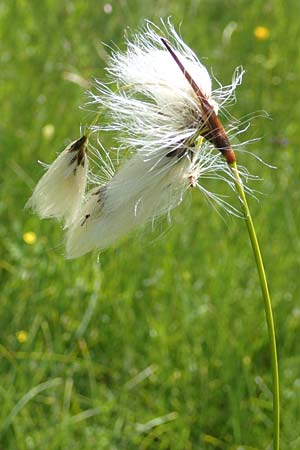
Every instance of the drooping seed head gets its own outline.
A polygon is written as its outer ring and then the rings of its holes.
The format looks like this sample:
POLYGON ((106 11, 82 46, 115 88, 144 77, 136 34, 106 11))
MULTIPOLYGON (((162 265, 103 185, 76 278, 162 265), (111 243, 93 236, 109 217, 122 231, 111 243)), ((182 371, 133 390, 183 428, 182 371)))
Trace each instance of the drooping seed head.
POLYGON ((36 212, 40 218, 50 218, 63 219, 67 228, 73 221, 82 203, 87 181, 88 165, 87 153, 88 143, 86 136, 83 136, 69 145, 63 150, 52 164, 48 166, 46 172, 39 181, 25 207, 31 208, 36 212))

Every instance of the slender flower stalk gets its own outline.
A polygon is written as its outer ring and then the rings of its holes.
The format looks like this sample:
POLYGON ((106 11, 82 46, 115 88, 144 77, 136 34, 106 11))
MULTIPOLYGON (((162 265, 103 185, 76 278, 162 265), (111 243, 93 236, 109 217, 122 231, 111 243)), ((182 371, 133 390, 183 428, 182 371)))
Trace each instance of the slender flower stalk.
POLYGON ((259 244, 257 238, 254 224, 251 215, 243 185, 237 167, 236 162, 230 163, 230 165, 234 175, 235 183, 242 207, 256 263, 261 286, 267 323, 271 356, 272 366, 273 392, 273 419, 274 429, 273 446, 274 450, 279 450, 280 446, 280 401, 279 378, 278 362, 275 329, 270 295, 264 266, 259 244))

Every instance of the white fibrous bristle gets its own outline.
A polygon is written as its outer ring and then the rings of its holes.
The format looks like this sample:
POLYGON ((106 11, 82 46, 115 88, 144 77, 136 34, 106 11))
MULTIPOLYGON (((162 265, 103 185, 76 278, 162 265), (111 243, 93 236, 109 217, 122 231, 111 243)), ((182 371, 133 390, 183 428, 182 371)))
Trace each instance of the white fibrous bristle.
POLYGON ((88 167, 87 148, 87 139, 85 136, 67 146, 60 154, 57 158, 48 168, 46 172, 39 181, 31 197, 25 206, 31 208, 36 212, 40 218, 50 218, 63 219, 66 228, 72 223, 75 218, 82 203, 85 191, 87 180, 88 167))
POLYGON ((117 173, 105 184, 92 190, 88 197, 80 217, 69 229, 67 233, 67 257, 72 258, 80 256, 94 249, 104 249, 116 242, 123 236, 135 228, 144 224, 169 211, 181 202, 184 193, 191 184, 190 176, 194 174, 194 164, 188 154, 180 157, 165 157, 156 161, 151 160, 145 161, 140 154, 136 153, 130 159, 126 161, 117 173))

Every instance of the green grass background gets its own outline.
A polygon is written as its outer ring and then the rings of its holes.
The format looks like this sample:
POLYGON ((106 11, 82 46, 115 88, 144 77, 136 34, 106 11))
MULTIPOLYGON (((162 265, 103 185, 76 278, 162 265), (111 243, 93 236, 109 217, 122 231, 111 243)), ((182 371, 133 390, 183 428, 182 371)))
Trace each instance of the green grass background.
POLYGON ((138 29, 145 17, 156 22, 171 15, 176 26, 180 24, 183 37, 224 85, 230 83, 233 69, 241 63, 247 71, 242 86, 238 88, 238 101, 230 110, 238 119, 258 110, 266 110, 272 119, 257 118, 241 139, 262 138, 245 148, 278 168, 273 171, 246 154, 239 154, 240 161, 263 180, 251 185, 260 192, 258 201, 250 200, 269 279, 277 330, 282 402, 282 449, 300 449, 300 266, 300 193, 299 116, 300 112, 299 75, 300 3, 296 0, 206 0, 112 1, 112 13, 104 14, 104 2, 96 0, 0 0, 0 112, 1 175, 0 226, 1 245, 0 382, 0 450, 114 450, 267 449, 272 437, 272 406, 270 358, 261 292, 245 225, 241 219, 220 217, 197 191, 193 191, 174 213, 171 227, 165 223, 139 231, 97 258, 95 254, 72 261, 64 260, 61 226, 50 221, 41 221, 23 207, 42 171, 36 160, 50 162, 65 145, 79 136, 79 125, 88 123, 87 112, 79 108, 86 100, 83 87, 67 80, 66 73, 78 74, 84 81, 103 77, 107 54, 101 42, 116 42, 122 49, 124 28, 138 29), (254 28, 260 25, 268 27, 271 35, 263 42, 254 37, 254 28), (22 235, 30 230, 38 236, 34 245, 27 245, 22 235), (53 139, 46 139, 41 131, 47 123, 55 127, 53 139), (16 337, 23 329, 28 339, 23 343, 16 337))

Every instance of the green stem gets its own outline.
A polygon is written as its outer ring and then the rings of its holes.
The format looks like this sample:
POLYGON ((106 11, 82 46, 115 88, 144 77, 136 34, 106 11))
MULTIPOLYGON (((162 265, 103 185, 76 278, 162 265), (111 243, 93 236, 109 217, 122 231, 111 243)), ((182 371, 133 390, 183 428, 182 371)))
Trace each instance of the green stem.
POLYGON ((101 110, 98 110, 98 111, 95 116, 94 119, 89 126, 85 134, 85 136, 86 136, 88 140, 93 130, 93 127, 97 122, 101 114, 101 110))
POLYGON ((270 296, 263 262, 259 245, 257 238, 253 221, 250 212, 247 200, 241 179, 240 178, 236 162, 229 164, 234 176, 235 185, 239 195, 245 217, 246 222, 251 243, 257 266, 264 302, 265 311, 268 329, 271 354, 273 386, 273 417, 274 429, 273 446, 274 450, 279 450, 280 440, 280 402, 279 383, 278 362, 276 344, 276 340, 274 323, 270 296))

